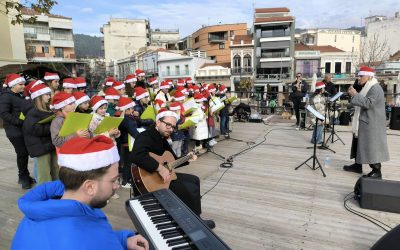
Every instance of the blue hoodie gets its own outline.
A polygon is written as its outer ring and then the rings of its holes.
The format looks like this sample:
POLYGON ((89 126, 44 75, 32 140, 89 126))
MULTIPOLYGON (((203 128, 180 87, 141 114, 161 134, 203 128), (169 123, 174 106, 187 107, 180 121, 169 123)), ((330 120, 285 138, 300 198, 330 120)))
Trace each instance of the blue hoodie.
POLYGON ((58 198, 64 194, 64 185, 59 181, 53 181, 37 186, 20 198, 18 202, 20 210, 25 214, 17 230, 13 240, 11 249, 15 250, 20 249, 28 249, 32 250, 37 249, 43 250, 82 249, 127 249, 127 238, 134 235, 133 231, 125 230, 114 231, 107 219, 105 214, 99 209, 96 209, 75 200, 62 200, 58 198))

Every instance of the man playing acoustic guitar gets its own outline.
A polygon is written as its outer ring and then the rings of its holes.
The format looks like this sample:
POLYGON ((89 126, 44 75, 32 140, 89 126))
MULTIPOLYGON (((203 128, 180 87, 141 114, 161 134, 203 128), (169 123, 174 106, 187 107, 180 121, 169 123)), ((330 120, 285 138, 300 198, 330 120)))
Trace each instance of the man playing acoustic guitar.
MULTIPOLYGON (((164 183, 171 181, 169 189, 174 192, 196 215, 200 216, 201 212, 200 179, 195 175, 180 173, 176 173, 176 180, 171 180, 171 174, 170 170, 149 155, 150 152, 160 156, 164 154, 165 151, 169 151, 173 155, 175 159, 177 158, 167 140, 173 131, 177 129, 176 125, 177 121, 177 114, 168 110, 163 111, 161 109, 156 118, 155 128, 154 126, 141 133, 136 137, 132 152, 132 162, 149 173, 153 173, 157 171, 158 175, 163 179, 164 183)), ((212 229, 216 226, 213 220, 203 220, 207 226, 212 229)), ((193 161, 197 159, 196 155, 189 153, 193 155, 189 161, 193 161)), ((177 167, 180 167, 189 164, 186 162, 177 167)))

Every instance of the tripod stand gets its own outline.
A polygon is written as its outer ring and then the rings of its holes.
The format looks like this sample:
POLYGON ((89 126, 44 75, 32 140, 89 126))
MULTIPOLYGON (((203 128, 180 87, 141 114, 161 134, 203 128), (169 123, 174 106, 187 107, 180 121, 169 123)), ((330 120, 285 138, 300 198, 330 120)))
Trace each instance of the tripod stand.
POLYGON ((314 130, 314 140, 313 155, 310 157, 305 161, 295 168, 295 170, 298 170, 301 166, 306 165, 311 169, 314 170, 319 169, 317 168, 321 169, 321 171, 324 177, 326 177, 326 174, 325 174, 321 164, 320 163, 316 155, 317 143, 317 132, 318 120, 320 120, 316 117, 315 125, 314 130), (313 163, 312 168, 307 162, 312 159, 313 161, 313 163), (318 165, 318 167, 316 167, 316 162, 318 165))
MULTIPOLYGON (((335 130, 335 123, 336 122, 332 121, 332 127, 331 132, 328 138, 325 143, 325 145, 329 142, 330 138, 331 140, 332 145, 333 143, 339 140, 341 141, 344 146, 346 144, 343 141, 338 135, 335 130), (338 139, 334 140, 334 136, 338 137, 336 138, 338 139)), ((335 117, 336 111, 336 100, 334 100, 332 106, 333 104, 333 117, 335 117)))

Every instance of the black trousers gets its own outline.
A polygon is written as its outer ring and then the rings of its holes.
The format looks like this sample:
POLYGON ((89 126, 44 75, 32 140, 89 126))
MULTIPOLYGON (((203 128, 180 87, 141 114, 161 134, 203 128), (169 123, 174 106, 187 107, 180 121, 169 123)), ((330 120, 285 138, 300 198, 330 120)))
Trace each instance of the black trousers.
POLYGON ((200 184, 200 180, 197 176, 189 174, 177 173, 177 180, 171 182, 170 186, 170 190, 174 192, 198 217, 201 213, 201 207, 200 184))
POLYGON ((295 113, 296 119, 296 124, 299 125, 300 125, 300 109, 301 99, 293 99, 292 102, 293 100, 293 105, 295 113))
POLYGON ((29 155, 27 149, 25 145, 24 138, 23 136, 18 136, 20 137, 16 137, 8 138, 12 144, 16 153, 17 157, 18 174, 19 178, 28 177, 29 177, 28 163, 29 155))
POLYGON ((121 151, 122 169, 122 176, 123 182, 129 182, 132 177, 131 171, 132 157, 130 152, 129 151, 129 147, 127 146, 121 146, 121 151))

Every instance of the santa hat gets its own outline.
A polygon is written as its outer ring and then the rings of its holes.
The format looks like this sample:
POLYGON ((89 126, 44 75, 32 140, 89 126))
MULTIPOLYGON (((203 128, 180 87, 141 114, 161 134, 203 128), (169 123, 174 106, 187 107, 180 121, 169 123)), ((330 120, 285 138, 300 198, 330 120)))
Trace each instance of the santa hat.
POLYGON ((320 89, 325 88, 325 83, 323 82, 317 82, 316 85, 315 89, 320 89))
POLYGON ((119 100, 118 105, 116 107, 117 110, 125 111, 126 109, 131 108, 135 106, 135 102, 131 99, 126 97, 121 97, 119 100))
POLYGON ((169 85, 173 85, 173 80, 171 79, 167 79, 165 80, 169 85))
POLYGON ((374 76, 375 74, 373 69, 369 67, 365 66, 362 66, 360 69, 359 73, 358 71, 358 76, 374 76))
POLYGON ((153 85, 158 83, 158 81, 156 77, 151 77, 153 78, 150 78, 148 82, 150 84, 148 85, 153 85))
POLYGON ((45 85, 43 84, 37 84, 37 85, 31 88, 30 91, 30 96, 32 100, 42 95, 51 93, 51 89, 45 85))
POLYGON ((24 95, 26 99, 29 99, 30 97, 30 92, 31 88, 32 88, 37 85, 39 84, 43 84, 44 82, 40 80, 35 80, 37 81, 32 81, 27 85, 25 86, 24 91, 24 95))
POLYGON ((221 85, 219 88, 219 93, 226 93, 227 91, 227 89, 225 85, 221 85))
POLYGON ((216 91, 216 88, 214 84, 210 84, 208 87, 208 91, 212 93, 216 91))
POLYGON ((105 95, 104 98, 107 100, 111 99, 116 100, 120 99, 120 96, 117 90, 113 88, 108 88, 104 91, 105 95))
POLYGON ((210 93, 206 90, 202 90, 204 91, 201 93, 206 100, 210 98, 211 97, 210 93))
POLYGON ((181 108, 181 104, 178 102, 174 102, 169 105, 169 109, 173 111, 180 110, 181 108))
POLYGON ((160 99, 156 99, 154 102, 155 105, 157 110, 162 109, 160 108, 166 107, 166 103, 160 99))
POLYGON ((190 84, 194 83, 192 79, 192 78, 189 77, 185 79, 185 82, 189 84, 190 84))
POLYGON ((113 83, 112 87, 117 90, 121 90, 121 89, 125 88, 125 85, 121 82, 117 81, 113 83))
POLYGON ((82 92, 78 91, 79 92, 74 92, 73 95, 74 96, 76 100, 75 103, 76 107, 83 103, 87 101, 91 101, 90 100, 89 96, 82 92))
POLYGON ((166 81, 162 81, 160 85, 159 89, 169 89, 170 87, 169 83, 166 81))
POLYGON ((185 81, 182 79, 178 79, 177 84, 177 86, 184 86, 185 85, 185 81))
POLYGON ((62 87, 65 88, 72 88, 76 89, 77 87, 77 86, 74 79, 72 78, 65 78, 64 80, 63 78, 63 82, 62 87))
POLYGON ((158 115, 157 113, 156 119, 157 121, 167 116, 171 116, 174 117, 178 120, 180 117, 174 112, 165 108, 161 108, 163 109, 160 109, 158 115))
POLYGON ((56 73, 45 72, 44 78, 42 79, 47 80, 60 80, 60 78, 58 74, 56 73))
POLYGON ((5 84, 4 82, 3 87, 7 87, 11 88, 16 85, 21 83, 25 83, 26 82, 25 78, 21 76, 18 74, 8 74, 6 77, 5 84))
POLYGON ((100 107, 105 104, 108 105, 108 103, 103 97, 99 96, 94 96, 90 99, 89 104, 93 112, 97 112, 95 111, 100 107))
POLYGON ((141 99, 149 96, 149 94, 147 90, 141 87, 137 87, 133 90, 135 91, 136 100, 140 100, 141 99))
POLYGON ((194 96, 195 101, 198 102, 202 102, 206 100, 203 95, 199 93, 195 93, 194 96))
POLYGON ((109 86, 113 86, 111 85, 116 81, 112 76, 108 76, 105 80, 105 85, 111 87, 109 86))
POLYGON ((103 135, 99 135, 91 139, 80 137, 75 137, 69 140, 62 145, 59 152, 58 157, 58 165, 64 167, 72 169, 78 171, 88 171, 101 168, 106 167, 112 164, 119 162, 120 159, 117 148, 114 143, 113 140, 103 135))
POLYGON ((200 87, 197 85, 193 85, 192 90, 193 88, 193 92, 198 93, 200 92, 200 87))
POLYGON ((178 86, 176 89, 176 92, 180 92, 184 94, 188 94, 188 92, 186 88, 182 86, 178 86))
POLYGON ((137 76, 141 76, 144 77, 145 76, 145 72, 143 70, 139 69, 138 68, 135 72, 135 73, 137 76))
POLYGON ((61 109, 67 105, 74 103, 76 101, 74 97, 74 96, 65 92, 59 92, 53 96, 52 101, 50 108, 53 109, 57 110, 61 109))
POLYGON ((125 78, 125 82, 128 83, 136 82, 137 80, 137 79, 135 74, 128 74, 125 78))
POLYGON ((77 77, 75 80, 75 83, 78 88, 86 88, 87 84, 85 78, 81 77, 77 77))
POLYGON ((185 100, 185 96, 182 92, 178 91, 176 91, 173 97, 175 101, 181 101, 185 100))

